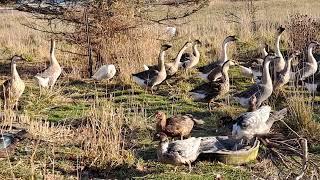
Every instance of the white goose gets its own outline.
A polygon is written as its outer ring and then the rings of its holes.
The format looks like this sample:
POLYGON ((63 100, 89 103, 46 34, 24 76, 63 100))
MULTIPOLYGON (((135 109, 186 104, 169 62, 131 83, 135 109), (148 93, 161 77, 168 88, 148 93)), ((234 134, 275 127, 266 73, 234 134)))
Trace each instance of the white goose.
POLYGON ((199 76, 204 79, 208 81, 215 81, 222 76, 221 72, 222 64, 228 60, 227 53, 227 48, 229 44, 237 40, 238 39, 234 36, 229 36, 227 37, 226 37, 222 44, 222 50, 220 56, 218 60, 209 64, 208 65, 197 68, 199 71, 199 76))
POLYGON ((299 70, 293 73, 292 72, 291 79, 301 80, 304 80, 310 76, 314 75, 317 72, 318 66, 317 62, 315 58, 312 53, 314 48, 320 47, 320 43, 315 41, 312 41, 308 46, 308 57, 307 62, 303 62, 298 64, 298 66, 299 70))
POLYGON ((148 87, 152 90, 150 91, 153 92, 153 87, 160 84, 161 83, 166 79, 167 75, 164 62, 165 51, 172 47, 171 45, 165 44, 166 45, 162 45, 161 48, 158 60, 158 67, 159 71, 154 69, 152 69, 141 72, 134 74, 132 74, 133 78, 133 79, 136 83, 142 87, 148 87))
POLYGON ((112 64, 108 65, 105 65, 101 66, 98 70, 92 77, 94 79, 98 81, 99 81, 103 79, 109 80, 114 77, 114 76, 116 73, 116 69, 114 65, 112 64))
POLYGON ((236 139, 244 139, 249 140, 256 136, 257 135, 261 135, 269 133, 272 126, 275 121, 280 120, 284 117, 287 112, 286 108, 279 111, 275 112, 270 116, 271 111, 271 107, 269 106, 263 106, 258 109, 251 112, 246 112, 239 116, 236 120, 237 122, 233 125, 232 134, 236 139))
POLYGON ((52 88, 60 75, 62 71, 62 70, 55 56, 55 42, 52 38, 51 40, 50 59, 50 64, 48 68, 44 71, 42 73, 38 73, 35 77, 40 87, 48 87, 52 88))

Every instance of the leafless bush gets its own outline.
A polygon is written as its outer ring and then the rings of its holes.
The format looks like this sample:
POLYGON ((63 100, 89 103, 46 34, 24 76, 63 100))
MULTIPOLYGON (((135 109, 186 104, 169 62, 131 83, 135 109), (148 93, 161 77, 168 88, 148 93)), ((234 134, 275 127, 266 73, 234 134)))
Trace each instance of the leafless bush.
MULTIPOLYGON (((316 39, 319 34, 320 25, 320 21, 311 17, 307 15, 297 14, 291 16, 289 21, 288 24, 288 28, 287 32, 289 35, 289 44, 290 48, 288 49, 297 50, 306 50, 306 49, 308 45, 311 41, 316 39)), ((306 51, 304 51, 304 57, 306 57, 306 51)))

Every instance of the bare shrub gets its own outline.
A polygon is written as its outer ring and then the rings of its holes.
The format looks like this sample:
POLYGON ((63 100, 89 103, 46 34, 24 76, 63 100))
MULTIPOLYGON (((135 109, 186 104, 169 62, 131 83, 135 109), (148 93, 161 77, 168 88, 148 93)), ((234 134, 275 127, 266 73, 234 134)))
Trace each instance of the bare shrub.
POLYGON ((120 108, 119 109, 115 108, 112 104, 106 101, 97 101, 92 107, 89 112, 89 116, 87 124, 81 129, 80 136, 79 138, 82 142, 84 151, 84 155, 90 159, 92 164, 99 166, 114 166, 124 164, 128 164, 133 163, 134 158, 132 153, 130 150, 126 150, 125 137, 126 133, 124 127, 125 117, 124 110, 120 108))
MULTIPOLYGON (((289 34, 289 49, 294 50, 306 50, 306 49, 308 45, 311 41, 316 39, 319 35, 320 23, 320 21, 311 17, 307 15, 297 14, 293 14, 295 15, 291 15, 291 16, 288 23, 287 33, 289 34)), ((306 51, 304 51, 304 57, 306 57, 306 51)))

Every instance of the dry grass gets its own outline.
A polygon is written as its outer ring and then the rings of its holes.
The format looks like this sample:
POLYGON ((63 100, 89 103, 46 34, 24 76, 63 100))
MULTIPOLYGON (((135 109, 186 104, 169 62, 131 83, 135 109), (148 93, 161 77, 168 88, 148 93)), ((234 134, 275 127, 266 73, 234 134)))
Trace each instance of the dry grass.
MULTIPOLYGON (((30 169, 32 164, 33 175, 43 171, 49 175, 54 172, 55 154, 52 149, 64 149, 63 145, 77 146, 77 151, 69 153, 76 154, 80 164, 88 162, 87 166, 114 167, 126 164, 130 166, 141 160, 141 164, 148 163, 135 154, 132 147, 138 144, 139 138, 143 138, 145 145, 154 152, 153 145, 149 142, 151 138, 149 134, 137 138, 134 133, 140 133, 152 125, 146 114, 157 108, 165 109, 172 114, 180 113, 184 107, 177 107, 171 101, 153 96, 148 98, 144 97, 135 97, 132 92, 126 102, 115 103, 111 97, 91 100, 84 98, 80 100, 72 99, 67 92, 78 91, 69 86, 62 86, 50 92, 40 92, 34 85, 33 80, 27 79, 27 74, 21 73, 22 78, 27 81, 27 88, 21 103, 24 105, 23 116, 17 115, 12 111, 4 111, 4 124, 21 123, 35 139, 40 139, 45 145, 32 146, 32 154, 28 154, 27 162, 21 161, 20 165, 26 163, 26 167, 30 169), (86 119, 82 125, 76 128, 66 124, 56 124, 47 122, 48 114, 52 108, 67 104, 81 104, 90 104, 90 108, 84 111, 81 120, 86 119), (45 151, 51 151, 44 157, 50 159, 50 163, 44 162, 41 155, 45 151), (42 170, 48 167, 53 170, 42 170), (31 156, 34 158, 30 161, 31 156)), ((204 64, 219 56, 220 46, 225 36, 235 34, 240 37, 240 41, 236 46, 232 46, 229 52, 232 58, 243 60, 257 54, 256 50, 262 41, 266 41, 270 44, 274 45, 274 30, 280 24, 290 24, 291 15, 298 13, 306 14, 314 19, 320 19, 320 2, 303 0, 299 1, 282 0, 254 1, 253 5, 257 8, 253 19, 254 12, 248 8, 247 2, 237 1, 212 0, 209 7, 188 18, 174 22, 168 22, 168 26, 176 26, 179 34, 173 38, 167 38, 164 34, 165 25, 147 25, 130 32, 130 37, 122 36, 109 39, 109 44, 104 55, 106 62, 97 62, 96 68, 105 63, 115 63, 119 69, 119 84, 130 83, 130 74, 142 70, 142 64, 155 64, 161 43, 168 42, 173 43, 173 48, 168 51, 168 59, 173 58, 180 47, 187 40, 200 39, 203 43, 201 49, 201 63, 204 64), (256 22, 256 30, 252 30, 252 22, 254 18, 256 22)), ((43 68, 49 56, 49 35, 26 28, 21 23, 34 21, 26 14, 13 11, 8 13, 0 13, 0 44, 0 62, 7 65, 9 61, 2 61, 14 54, 22 54, 29 59, 29 64, 39 70, 43 68)), ((290 115, 288 123, 298 131, 309 137, 320 137, 320 131, 319 124, 314 121, 313 114, 314 109, 313 100, 308 96, 303 95, 297 91, 291 98, 286 98, 285 102, 288 106, 290 115)), ((67 81, 71 79, 84 79, 87 57, 74 55, 63 51, 67 50, 81 54, 86 54, 86 50, 58 41, 57 59, 64 66, 65 72, 59 81, 67 81)), ((181 97, 181 101, 186 103, 188 113, 197 111, 187 96, 187 90, 191 88, 194 82, 181 81, 177 85, 177 89, 169 90, 174 96, 181 97)), ((219 113, 212 115, 216 117, 227 114, 233 117, 240 113, 243 108, 226 106, 219 109, 219 113)), ((290 39, 288 33, 284 33, 282 45, 283 49, 289 47, 290 39)), ((269 161, 266 165, 260 164, 257 169, 271 166, 269 161)), ((12 170, 7 177, 17 172, 12 170)), ((51 27, 43 22, 37 22, 46 26, 51 27)), ((210 117, 214 125, 215 118, 210 117)), ((205 116, 207 112, 199 111, 205 116)), ((159 165, 151 164, 157 169, 159 165)), ((1 171, 1 178, 5 171, 1 171)), ((171 13, 178 9, 172 9, 171 13)), ((89 93, 83 90, 83 94, 89 93)), ((201 168, 199 174, 203 173, 201 168)), ((278 103, 272 106, 277 107, 278 103)), ((20 167, 18 164, 13 167, 20 167)), ((7 78, 3 76, 1 80, 7 78)), ((21 66, 17 68, 26 68, 21 66)))

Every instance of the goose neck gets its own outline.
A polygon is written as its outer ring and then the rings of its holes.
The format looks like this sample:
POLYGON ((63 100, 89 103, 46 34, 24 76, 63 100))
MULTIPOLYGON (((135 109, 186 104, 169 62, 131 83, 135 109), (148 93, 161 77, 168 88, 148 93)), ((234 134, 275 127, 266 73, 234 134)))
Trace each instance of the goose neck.
POLYGON ((158 61, 158 65, 161 73, 162 72, 165 71, 165 67, 164 62, 165 51, 163 50, 161 50, 158 61))
POLYGON ((268 61, 264 63, 263 71, 262 80, 262 84, 271 85, 272 85, 272 82, 271 77, 269 71, 269 67, 270 61, 268 61))
POLYGON ((309 62, 313 64, 317 64, 317 62, 313 55, 312 50, 313 52, 313 47, 309 47, 308 50, 308 62, 309 62))
POLYGON ((49 62, 53 65, 54 64, 59 64, 55 56, 55 42, 53 41, 51 42, 50 55, 51 61, 49 62))
POLYGON ((165 114, 162 114, 159 121, 159 125, 158 125, 162 132, 165 128, 167 123, 166 116, 165 114))
POLYGON ((11 67, 12 77, 14 79, 20 79, 20 77, 16 68, 16 63, 12 63, 11 67))
POLYGON ((195 56, 196 57, 200 57, 200 54, 198 49, 198 45, 196 44, 194 44, 193 47, 193 52, 195 56))
POLYGON ((222 46, 222 49, 221 54, 219 60, 224 62, 227 61, 227 50, 228 42, 224 42, 222 46))
POLYGON ((175 60, 175 66, 177 67, 178 66, 182 56, 184 52, 188 47, 187 46, 183 46, 185 47, 182 47, 177 56, 175 60))
POLYGON ((280 50, 280 42, 281 34, 279 35, 277 35, 276 40, 276 55, 280 57, 280 60, 283 60, 283 57, 280 50))
POLYGON ((263 60, 268 54, 268 51, 267 53, 265 46, 261 51, 262 56, 263 60))

